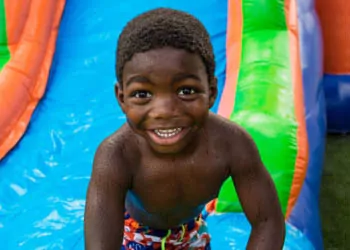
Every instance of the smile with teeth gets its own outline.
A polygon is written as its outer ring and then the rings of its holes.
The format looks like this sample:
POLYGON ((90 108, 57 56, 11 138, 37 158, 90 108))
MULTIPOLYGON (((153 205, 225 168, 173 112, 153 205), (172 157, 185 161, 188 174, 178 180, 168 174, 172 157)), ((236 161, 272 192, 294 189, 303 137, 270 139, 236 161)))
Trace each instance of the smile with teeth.
POLYGON ((182 131, 182 128, 178 127, 180 128, 164 129, 156 129, 155 128, 154 133, 157 135, 162 138, 168 138, 172 137, 176 135, 182 131))

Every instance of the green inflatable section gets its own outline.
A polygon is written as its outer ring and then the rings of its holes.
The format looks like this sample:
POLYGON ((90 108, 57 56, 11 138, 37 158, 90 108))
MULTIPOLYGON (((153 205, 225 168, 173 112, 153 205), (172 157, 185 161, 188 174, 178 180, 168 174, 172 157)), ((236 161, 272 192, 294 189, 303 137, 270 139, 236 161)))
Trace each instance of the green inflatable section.
POLYGON ((4 0, 0 0, 0 70, 2 70, 2 69, 7 62, 9 61, 10 57, 10 53, 8 47, 7 37, 6 22, 5 5, 4 0))
MULTIPOLYGON (((236 92, 235 105, 230 119, 245 128, 255 140, 264 163, 272 177, 277 187, 280 201, 285 214, 289 197, 294 173, 297 150, 297 141, 296 137, 297 127, 295 116, 293 90, 290 62, 289 39, 284 7, 284 1, 268 0, 242 0, 242 6, 243 22, 242 49, 239 73, 236 92)), ((216 210, 218 212, 238 212, 243 211, 230 177, 224 184, 219 194, 216 210)))

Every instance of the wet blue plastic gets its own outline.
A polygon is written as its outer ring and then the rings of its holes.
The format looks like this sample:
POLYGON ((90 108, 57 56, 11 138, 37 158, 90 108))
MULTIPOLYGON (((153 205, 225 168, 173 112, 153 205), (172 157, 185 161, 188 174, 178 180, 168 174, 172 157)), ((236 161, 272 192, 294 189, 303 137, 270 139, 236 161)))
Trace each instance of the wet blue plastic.
MULTIPOLYGON (((251 227, 250 226, 246 218, 242 213, 231 214, 227 214, 213 215, 208 217, 207 220, 210 233, 212 237, 212 246, 214 250, 244 250, 248 240, 251 227)), ((286 227, 286 235, 285 244, 283 250, 312 250, 316 249, 305 236, 298 230, 294 227, 289 224, 286 227)))
POLYGON ((323 160, 325 144, 326 129, 325 100, 323 88, 321 83, 323 72, 322 40, 319 22, 314 9, 314 0, 298 0, 299 24, 300 39, 304 93, 304 100, 306 112, 306 122, 308 135, 309 151, 309 163, 306 178, 297 202, 291 214, 289 221, 306 235, 314 245, 317 250, 323 250, 323 245, 319 208, 319 198, 320 184, 323 167, 323 160))
POLYGON ((350 75, 337 75, 325 74, 323 80, 323 84, 326 94, 327 119, 328 127, 328 132, 333 133, 350 133, 350 117, 349 113, 350 105, 350 75))
MULTIPOLYGON (((113 86, 115 81, 114 72, 114 54, 117 37, 126 21, 139 13, 155 7, 171 7, 188 11, 203 21, 212 36, 217 64, 216 74, 219 79, 219 92, 221 93, 225 78, 227 0, 205 0, 199 4, 194 1, 179 0, 175 1, 149 1, 133 0, 125 1, 105 0, 98 1, 92 0, 69 0, 66 5, 57 42, 57 48, 52 66, 46 95, 36 110, 25 136, 10 154, 0 162, 0 229, 1 249, 7 250, 20 249, 83 249, 83 218, 86 190, 90 176, 93 156, 98 144, 109 134, 121 126, 125 119, 114 97, 113 86)), ((250 230, 249 224, 241 213, 210 216, 208 221, 213 238, 213 249, 244 249, 250 230)), ((307 237, 288 224, 285 249, 313 249, 307 237)), ((308 208, 308 199, 314 194, 303 191, 305 197, 298 202, 301 210, 294 211, 295 223, 299 223, 301 230, 308 232, 307 228, 313 228, 309 224, 315 223, 299 213, 304 207, 308 208)), ((317 127, 321 123, 316 118, 322 113, 317 111, 309 120, 317 127)), ((313 159, 317 159, 323 154, 316 150, 313 154, 313 159)), ((313 137, 315 146, 323 142, 313 137)), ((315 89, 309 89, 310 96, 315 95, 315 89)), ((310 111, 319 101, 312 101, 310 111)), ((217 111, 217 103, 212 110, 217 111)), ((315 178, 308 174, 309 178, 315 178)))

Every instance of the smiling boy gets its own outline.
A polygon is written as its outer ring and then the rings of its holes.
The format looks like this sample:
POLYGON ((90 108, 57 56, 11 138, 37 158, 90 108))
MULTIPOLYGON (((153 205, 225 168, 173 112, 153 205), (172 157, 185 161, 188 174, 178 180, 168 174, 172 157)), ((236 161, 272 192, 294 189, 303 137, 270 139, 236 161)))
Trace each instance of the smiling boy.
POLYGON ((238 125, 209 111, 216 99, 217 93, 216 79, 214 75, 215 65, 213 50, 208 33, 203 25, 193 16, 183 12, 165 8, 159 8, 139 15, 128 23, 122 32, 118 40, 116 69, 118 82, 115 87, 116 97, 127 119, 127 123, 102 142, 95 155, 91 180, 89 184, 85 216, 85 244, 87 250, 148 249, 210 249, 210 236, 201 213, 206 204, 217 196, 222 184, 228 177, 232 178, 243 209, 252 227, 247 249, 282 249, 285 235, 284 217, 280 207, 275 187, 261 160, 257 149, 251 137, 238 125))

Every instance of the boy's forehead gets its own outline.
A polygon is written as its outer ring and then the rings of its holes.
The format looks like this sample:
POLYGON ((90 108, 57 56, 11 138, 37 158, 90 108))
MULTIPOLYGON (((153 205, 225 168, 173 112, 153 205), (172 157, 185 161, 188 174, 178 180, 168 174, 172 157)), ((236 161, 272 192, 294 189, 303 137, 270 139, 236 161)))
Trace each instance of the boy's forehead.
POLYGON ((153 49, 145 52, 139 53, 134 54, 130 61, 125 64, 124 71, 130 72, 139 71, 147 71, 151 72, 157 70, 168 70, 192 72, 198 72, 204 70, 205 72, 205 67, 199 55, 192 53, 186 51, 182 49, 178 49, 170 47, 164 47, 166 48, 153 49))

